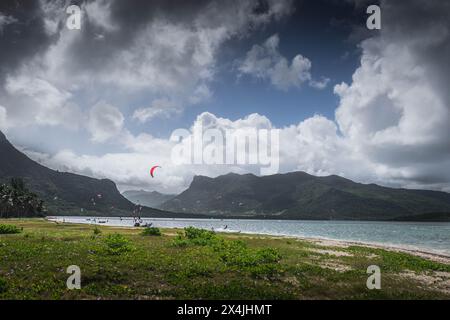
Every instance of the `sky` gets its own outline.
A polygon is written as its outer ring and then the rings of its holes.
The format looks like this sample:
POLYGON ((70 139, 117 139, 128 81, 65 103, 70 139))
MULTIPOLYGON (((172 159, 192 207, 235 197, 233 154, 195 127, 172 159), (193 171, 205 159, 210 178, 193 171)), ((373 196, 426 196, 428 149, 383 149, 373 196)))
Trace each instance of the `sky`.
POLYGON ((450 2, 418 0, 404 1, 311 0, 149 1, 139 0, 31 1, 7 0, 0 3, 0 128, 13 144, 35 160, 51 168, 115 181, 120 190, 133 189, 155 190, 166 193, 177 193, 187 188, 195 175, 216 176, 230 172, 261 174, 258 165, 220 164, 175 164, 172 155, 174 142, 169 139, 174 130, 183 128, 192 133, 198 125, 222 130, 278 129, 280 133, 279 173, 302 170, 320 176, 335 174, 363 183, 375 183, 386 186, 450 191, 450 33, 450 2), (81 8, 81 30, 70 30, 66 25, 66 8, 74 3, 81 8), (375 3, 381 7, 381 30, 370 30, 366 27, 367 7, 375 3), (149 170, 154 165, 161 166, 154 177, 150 177, 149 170))

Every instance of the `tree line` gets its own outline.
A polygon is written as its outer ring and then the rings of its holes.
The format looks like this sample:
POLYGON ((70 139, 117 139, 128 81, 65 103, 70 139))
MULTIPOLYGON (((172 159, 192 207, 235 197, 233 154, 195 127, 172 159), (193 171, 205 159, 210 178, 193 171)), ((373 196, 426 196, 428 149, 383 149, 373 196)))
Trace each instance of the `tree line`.
POLYGON ((43 201, 34 193, 27 189, 23 180, 19 178, 12 178, 9 184, 0 184, 0 218, 29 217, 44 216, 45 209, 43 201))

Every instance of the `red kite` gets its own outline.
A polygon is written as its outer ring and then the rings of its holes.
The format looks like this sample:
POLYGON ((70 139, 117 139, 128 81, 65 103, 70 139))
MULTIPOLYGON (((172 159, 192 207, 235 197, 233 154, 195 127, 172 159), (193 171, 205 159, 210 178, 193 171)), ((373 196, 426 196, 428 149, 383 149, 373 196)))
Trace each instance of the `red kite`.
POLYGON ((153 166, 150 170, 150 174, 152 177, 153 179, 154 177, 154 172, 156 168, 162 168, 159 166, 153 166))

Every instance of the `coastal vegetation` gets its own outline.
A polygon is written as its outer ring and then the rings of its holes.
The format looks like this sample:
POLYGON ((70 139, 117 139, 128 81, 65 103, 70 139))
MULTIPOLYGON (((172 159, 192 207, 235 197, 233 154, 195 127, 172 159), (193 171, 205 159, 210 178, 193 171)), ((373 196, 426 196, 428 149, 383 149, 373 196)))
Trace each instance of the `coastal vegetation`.
POLYGON ((195 228, 177 229, 159 229, 161 236, 143 236, 143 228, 125 228, 57 223, 39 219, 8 219, 0 222, 23 232, 0 235, 0 299, 450 299, 450 262, 431 260, 407 253, 356 245, 335 245, 302 239, 239 234, 220 234, 195 228), (68 290, 65 283, 70 275, 65 272, 71 264, 81 268, 81 290, 68 290), (378 265, 381 270, 381 290, 369 290, 366 285, 369 265, 378 265))

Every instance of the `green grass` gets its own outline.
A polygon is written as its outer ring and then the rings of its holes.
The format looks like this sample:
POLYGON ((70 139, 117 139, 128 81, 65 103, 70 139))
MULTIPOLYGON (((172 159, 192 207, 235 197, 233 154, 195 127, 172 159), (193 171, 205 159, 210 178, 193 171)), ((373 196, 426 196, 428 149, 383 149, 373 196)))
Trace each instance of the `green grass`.
POLYGON ((401 276, 405 271, 413 272, 417 275, 432 275, 436 272, 450 272, 450 265, 431 261, 407 254, 359 246, 345 248, 325 247, 303 240, 239 234, 217 234, 192 228, 184 230, 160 229, 161 236, 142 236, 142 229, 131 229, 69 224, 56 224, 39 219, 3 220, 5 225, 14 225, 23 230, 20 234, 0 235, 0 299, 241 299, 449 299, 450 295, 440 287, 439 283, 430 284, 401 276), (367 267, 373 264, 380 266, 382 273, 382 290, 370 290, 366 289, 367 267), (66 270, 71 264, 81 267, 81 290, 67 290, 66 285, 67 275, 66 270), (348 254, 340 256, 323 253, 317 249, 340 251, 348 254))

